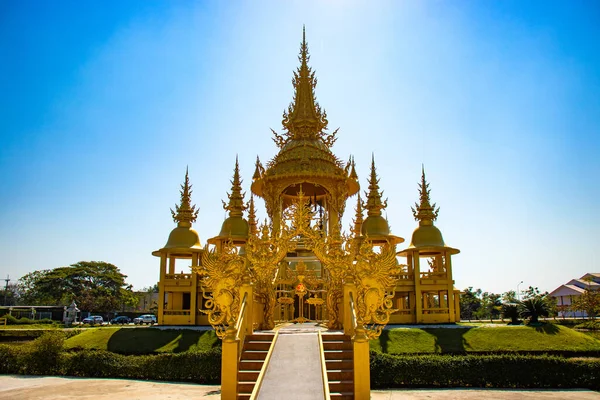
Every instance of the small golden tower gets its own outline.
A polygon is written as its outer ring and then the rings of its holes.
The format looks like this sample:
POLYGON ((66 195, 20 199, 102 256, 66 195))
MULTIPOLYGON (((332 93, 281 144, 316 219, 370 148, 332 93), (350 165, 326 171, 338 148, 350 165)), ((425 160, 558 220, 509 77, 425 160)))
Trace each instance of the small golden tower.
POLYGON ((195 272, 175 274, 176 260, 181 259, 191 259, 191 269, 199 267, 201 256, 203 251, 198 234, 192 227, 192 223, 196 221, 198 213, 196 206, 191 204, 191 196, 192 192, 187 167, 186 169, 185 179, 180 191, 181 197, 180 204, 175 206, 175 210, 171 210, 173 220, 177 223, 177 227, 170 233, 167 243, 162 249, 152 252, 154 256, 160 257, 160 269, 158 315, 158 323, 166 325, 196 325, 196 305, 198 290, 198 279, 195 272))
POLYGON ((419 225, 413 232, 410 246, 396 254, 407 258, 407 273, 414 276, 414 294, 413 307, 416 323, 432 323, 455 322, 460 320, 459 307, 459 291, 454 289, 454 282, 452 278, 452 269, 451 256, 459 253, 459 250, 445 245, 440 231, 433 223, 437 218, 439 211, 435 204, 431 205, 429 185, 426 180, 423 166, 419 191, 420 195, 420 203, 416 203, 412 209, 415 220, 419 221, 419 225), (421 266, 420 259, 428 258, 428 267, 421 266))
POLYGON ((231 193, 227 193, 228 203, 223 202, 223 208, 229 212, 229 216, 225 220, 222 225, 219 235, 208 240, 208 244, 213 244, 217 246, 219 252, 224 242, 228 241, 232 241, 234 245, 241 246, 247 243, 249 231, 249 224, 247 220, 243 218, 243 212, 248 208, 244 203, 244 193, 242 193, 242 181, 240 178, 238 157, 236 156, 233 178, 231 181, 231 193))
POLYGON ((387 208, 387 199, 382 202, 382 193, 379 188, 379 180, 377 176, 374 158, 372 154, 371 174, 369 180, 369 193, 365 192, 368 200, 361 205, 367 210, 367 217, 362 224, 361 230, 362 236, 367 236, 374 244, 388 242, 391 244, 403 243, 405 239, 390 234, 390 230, 388 222, 382 215, 382 209, 387 208))

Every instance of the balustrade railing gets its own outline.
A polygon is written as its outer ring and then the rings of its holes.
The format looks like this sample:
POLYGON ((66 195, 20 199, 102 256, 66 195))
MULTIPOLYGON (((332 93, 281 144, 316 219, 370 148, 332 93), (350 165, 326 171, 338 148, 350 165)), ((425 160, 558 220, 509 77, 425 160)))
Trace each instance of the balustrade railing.
POLYGON ((192 274, 186 274, 180 273, 182 274, 165 274, 165 279, 170 280, 168 279, 175 280, 187 280, 192 279, 192 274))

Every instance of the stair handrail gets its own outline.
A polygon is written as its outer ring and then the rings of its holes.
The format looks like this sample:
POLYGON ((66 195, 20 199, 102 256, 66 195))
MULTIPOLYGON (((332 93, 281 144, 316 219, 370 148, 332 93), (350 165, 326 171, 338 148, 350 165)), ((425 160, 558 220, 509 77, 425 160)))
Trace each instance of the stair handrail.
POLYGON ((330 394, 328 378, 327 370, 324 352, 324 348, 321 331, 318 331, 318 337, 320 350, 320 354, 322 374, 323 383, 324 395, 325 400, 330 400, 330 394))
POLYGON ((262 366, 256 381, 252 392, 250 396, 250 400, 256 400, 266 373, 274 348, 278 338, 279 332, 278 330, 274 336, 269 349, 262 366))
POLYGON ((240 308, 238 320, 237 320, 235 325, 236 335, 236 340, 239 343, 238 348, 238 361, 241 357, 242 351, 245 338, 246 334, 246 328, 247 320, 246 316, 247 304, 248 292, 244 293, 244 294, 240 308))
POLYGON ((358 325, 356 312, 354 300, 352 292, 349 292, 349 299, 351 315, 351 321, 352 329, 353 333, 357 329, 358 325))

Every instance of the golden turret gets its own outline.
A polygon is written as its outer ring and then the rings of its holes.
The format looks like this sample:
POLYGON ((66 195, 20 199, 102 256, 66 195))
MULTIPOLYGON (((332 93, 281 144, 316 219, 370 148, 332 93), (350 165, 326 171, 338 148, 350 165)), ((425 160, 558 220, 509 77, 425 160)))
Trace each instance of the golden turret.
POLYGON ((382 202, 382 193, 379 189, 379 180, 377 176, 374 158, 372 154, 372 159, 371 172, 369 180, 369 193, 364 192, 367 196, 367 201, 361 205, 367 210, 367 217, 362 224, 361 230, 362 236, 367 236, 372 240, 377 241, 386 240, 390 240, 395 243, 402 243, 404 239, 390 234, 390 229, 387 221, 382 215, 382 209, 387 208, 387 199, 382 202))
POLYGON ((218 238, 225 238, 246 240, 248 236, 249 228, 248 222, 243 217, 243 213, 247 208, 244 203, 240 176, 238 158, 236 155, 236 160, 233 178, 231 182, 232 186, 231 190, 231 194, 227 193, 229 202, 227 203, 223 202, 223 208, 229 212, 229 216, 223 223, 218 238))
POLYGON ((188 169, 186 168, 184 184, 182 184, 180 193, 181 197, 180 204, 175 206, 175 210, 171 209, 171 211, 174 222, 177 222, 177 226, 170 234, 164 249, 179 249, 183 251, 186 249, 201 249, 200 239, 198 233, 192 228, 192 223, 196 221, 198 213, 196 206, 191 204, 192 186, 189 181, 188 169))
POLYGON ((430 199, 430 189, 425 176, 424 167, 422 167, 422 175, 419 187, 420 203, 415 203, 415 208, 411 207, 415 220, 419 221, 419 226, 413 231, 411 242, 408 249, 431 249, 432 252, 439 251, 439 249, 449 249, 452 254, 457 254, 460 250, 447 247, 444 242, 441 232, 433 223, 437 218, 439 213, 439 207, 436 208, 436 204, 431 204, 430 199))

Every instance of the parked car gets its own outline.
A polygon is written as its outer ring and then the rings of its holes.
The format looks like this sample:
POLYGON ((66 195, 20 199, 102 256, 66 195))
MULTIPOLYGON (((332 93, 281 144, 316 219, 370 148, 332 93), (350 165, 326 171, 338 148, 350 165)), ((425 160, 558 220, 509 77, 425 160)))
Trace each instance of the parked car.
POLYGON ((149 324, 151 325, 158 322, 157 321, 156 316, 151 314, 147 314, 139 316, 132 321, 136 324, 149 324))
POLYGON ((91 316, 84 318, 82 321, 83 324, 92 324, 90 325, 99 324, 103 324, 104 322, 103 317, 101 316, 91 316))
POLYGON ((119 324, 123 325, 124 324, 128 324, 131 322, 131 318, 130 318, 126 316, 117 316, 110 321, 111 324, 119 324))

